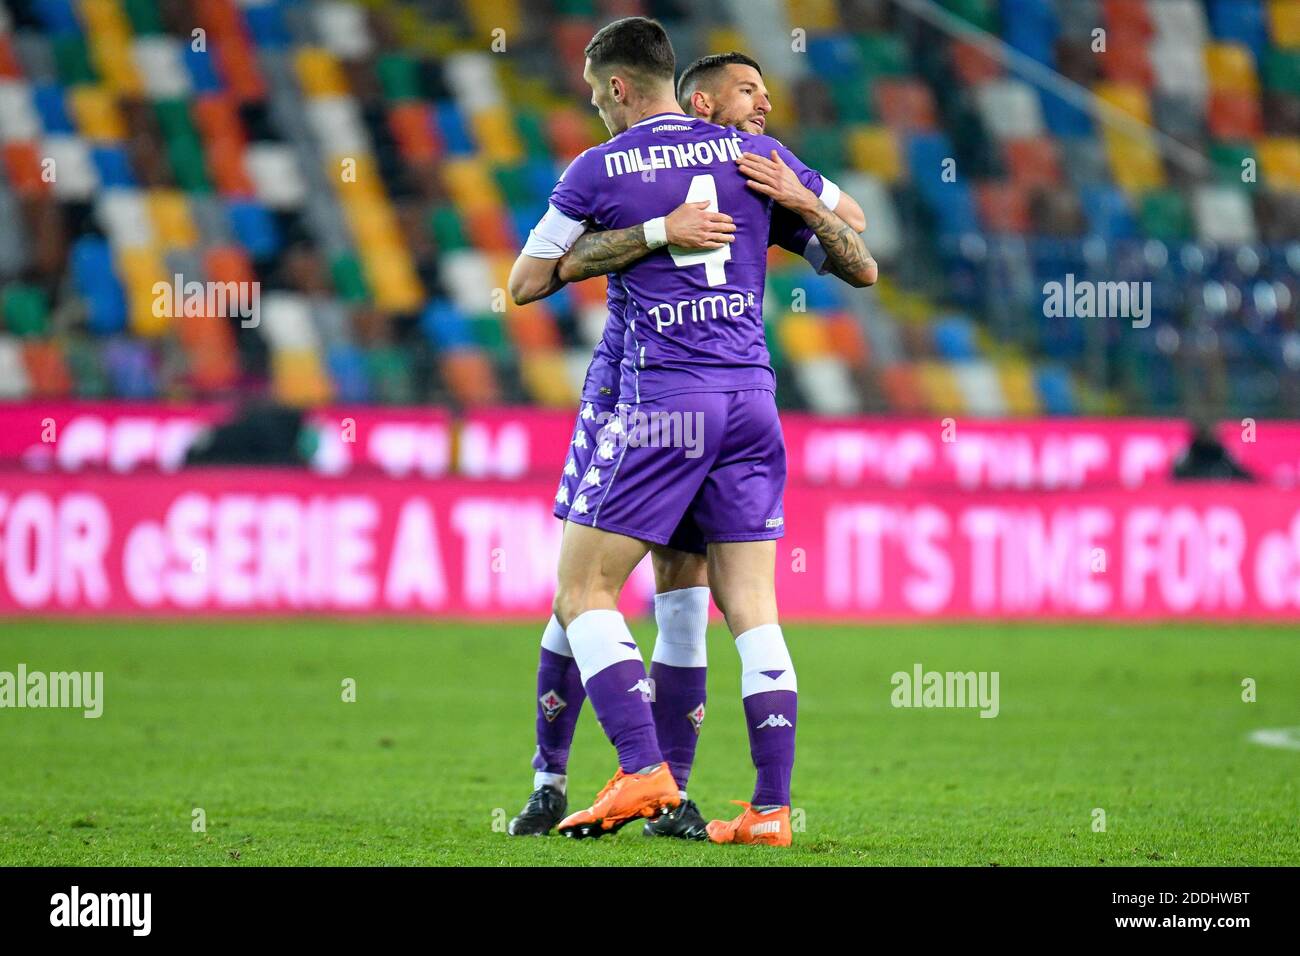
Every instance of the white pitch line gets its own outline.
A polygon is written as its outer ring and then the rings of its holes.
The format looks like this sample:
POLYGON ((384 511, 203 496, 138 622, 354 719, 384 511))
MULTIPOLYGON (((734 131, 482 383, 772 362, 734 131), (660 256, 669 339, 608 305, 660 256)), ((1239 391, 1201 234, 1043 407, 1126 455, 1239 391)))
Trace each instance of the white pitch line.
POLYGON ((1247 736, 1251 742, 1265 746, 1283 749, 1300 750, 1300 727, 1292 727, 1290 728, 1260 729, 1252 732, 1247 736))

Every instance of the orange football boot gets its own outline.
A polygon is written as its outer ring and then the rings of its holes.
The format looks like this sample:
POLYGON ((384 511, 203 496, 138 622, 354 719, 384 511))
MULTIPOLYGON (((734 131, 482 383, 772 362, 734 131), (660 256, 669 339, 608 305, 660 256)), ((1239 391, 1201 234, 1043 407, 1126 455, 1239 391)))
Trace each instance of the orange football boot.
POLYGON ((792 834, 789 806, 783 806, 764 811, 754 810, 749 802, 730 801, 746 809, 739 817, 729 821, 715 820, 708 823, 706 829, 711 842, 722 844, 728 843, 779 846, 791 846, 792 834))
POLYGON ((620 769, 599 793, 591 807, 571 814, 558 824, 558 833, 573 838, 598 837, 615 832, 630 821, 640 818, 653 818, 681 803, 679 789, 665 761, 648 774, 637 773, 627 774, 620 769))

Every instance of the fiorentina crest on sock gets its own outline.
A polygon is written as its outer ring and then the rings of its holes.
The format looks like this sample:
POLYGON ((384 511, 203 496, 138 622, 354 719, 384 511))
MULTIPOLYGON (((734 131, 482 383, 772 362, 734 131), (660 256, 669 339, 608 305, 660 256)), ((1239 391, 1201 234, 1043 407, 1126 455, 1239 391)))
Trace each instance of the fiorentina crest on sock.
POLYGON ((705 714, 705 708, 703 703, 700 703, 691 711, 686 716, 693 726, 696 736, 700 734, 705 714))
POLYGON ((539 702, 542 708, 544 717, 548 722, 552 722, 555 718, 568 704, 552 689, 547 692, 539 698, 539 702))

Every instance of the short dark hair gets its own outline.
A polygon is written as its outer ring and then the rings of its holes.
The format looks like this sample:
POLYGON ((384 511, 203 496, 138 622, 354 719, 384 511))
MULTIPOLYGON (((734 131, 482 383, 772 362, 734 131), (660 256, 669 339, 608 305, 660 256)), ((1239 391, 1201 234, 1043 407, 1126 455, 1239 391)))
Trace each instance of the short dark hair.
POLYGON ((715 80, 720 72, 728 65, 737 64, 751 67, 762 75, 761 67, 754 59, 740 52, 733 51, 728 53, 707 55, 699 58, 690 64, 683 73, 678 83, 676 93, 678 102, 685 109, 689 109, 689 99, 697 89, 715 80))
POLYGON ((671 42, 662 25, 655 20, 643 17, 627 17, 613 22, 600 29, 591 39, 584 50, 593 71, 602 71, 614 66, 621 66, 636 72, 646 79, 672 82, 675 72, 676 60, 671 42))

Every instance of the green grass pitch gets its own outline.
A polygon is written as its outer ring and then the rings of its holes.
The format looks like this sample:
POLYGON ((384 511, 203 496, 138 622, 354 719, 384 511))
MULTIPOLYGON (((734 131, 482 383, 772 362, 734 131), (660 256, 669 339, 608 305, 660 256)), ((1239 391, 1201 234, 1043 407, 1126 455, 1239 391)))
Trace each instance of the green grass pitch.
MULTIPOLYGON (((1049 625, 786 626, 802 692, 793 803, 806 823, 791 850, 687 844, 642 838, 638 824, 602 841, 509 838, 501 830, 531 789, 534 670, 541 626, 451 622, 302 620, 87 622, 0 620, 0 671, 103 670, 106 708, 98 721, 67 710, 0 710, 0 865, 542 864, 1189 865, 1300 863, 1300 751, 1253 744, 1252 730, 1300 726, 1300 637, 1294 627, 1049 625), (1001 713, 982 720, 974 710, 895 709, 889 676, 918 662, 928 670, 999 671, 1001 713), (1258 701, 1242 702, 1242 679, 1256 680, 1258 701), (342 701, 343 679, 356 680, 357 702, 342 701), (192 831, 194 807, 206 813, 206 832, 192 831), (1094 807, 1105 811, 1105 832, 1094 832, 1094 807)), ((708 817, 734 815, 728 800, 748 798, 753 780, 739 695, 739 661, 723 628, 710 630, 710 700, 690 790, 708 817)), ((614 769, 612 752, 586 708, 569 767, 571 808, 584 807, 614 769)), ((648 654, 654 622, 642 619, 632 627, 648 654)))

